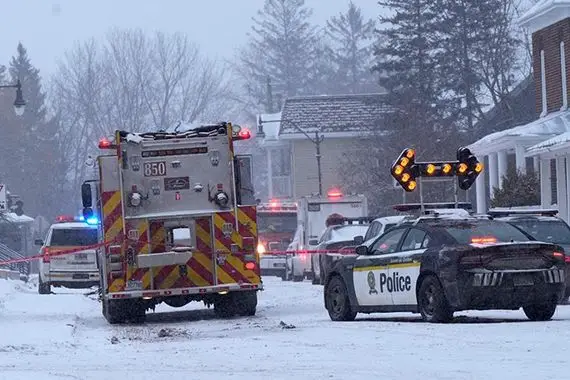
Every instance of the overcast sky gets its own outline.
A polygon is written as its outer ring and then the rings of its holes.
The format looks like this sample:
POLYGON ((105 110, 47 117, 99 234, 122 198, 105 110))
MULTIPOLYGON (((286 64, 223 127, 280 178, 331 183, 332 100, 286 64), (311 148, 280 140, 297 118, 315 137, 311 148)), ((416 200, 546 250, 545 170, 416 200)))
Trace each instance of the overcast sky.
MULTIPOLYGON (((213 57, 231 58, 236 48, 246 41, 246 34, 251 28, 251 18, 263 6, 264 0, 89 0, 0 0, 0 9, 2 9, 2 30, 0 38, 0 63, 7 64, 11 56, 15 54, 17 45, 20 40, 27 49, 34 65, 40 69, 42 77, 46 77, 55 70, 56 62, 77 40, 82 41, 92 37, 101 37, 112 27, 139 27, 150 31, 157 30, 168 32, 181 31, 186 33, 202 47, 203 52, 213 57)), ((349 0, 306 0, 306 4, 314 9, 314 22, 323 25, 326 19, 346 10, 349 0)), ((377 18, 380 7, 375 0, 352 0, 355 4, 361 7, 365 16, 371 18, 377 18)))

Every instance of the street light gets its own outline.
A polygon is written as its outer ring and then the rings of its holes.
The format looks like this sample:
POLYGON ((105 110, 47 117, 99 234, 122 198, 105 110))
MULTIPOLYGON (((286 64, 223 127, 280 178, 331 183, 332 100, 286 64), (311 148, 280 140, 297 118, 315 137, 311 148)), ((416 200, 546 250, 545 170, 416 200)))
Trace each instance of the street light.
POLYGON ((10 85, 0 85, 0 88, 16 88, 16 98, 13 104, 16 115, 21 116, 23 115, 25 109, 26 103, 23 97, 20 80, 18 79, 16 84, 10 85))
POLYGON ((316 153, 315 157, 317 162, 318 180, 319 192, 319 196, 322 196, 323 193, 322 188, 321 156, 320 147, 321 142, 324 140, 324 136, 319 133, 319 131, 315 131, 315 137, 313 138, 308 135, 303 129, 298 126, 296 122, 288 119, 274 120, 263 120, 260 114, 258 120, 258 130, 257 137, 264 138, 265 134, 263 130, 263 123, 280 122, 287 122, 291 124, 295 129, 299 131, 308 139, 315 145, 316 153))

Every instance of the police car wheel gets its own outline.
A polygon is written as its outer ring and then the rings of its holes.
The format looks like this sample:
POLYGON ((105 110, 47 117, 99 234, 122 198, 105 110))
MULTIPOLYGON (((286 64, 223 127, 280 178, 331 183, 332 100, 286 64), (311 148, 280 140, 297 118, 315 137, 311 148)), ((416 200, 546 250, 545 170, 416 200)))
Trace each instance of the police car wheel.
POLYGON ((523 307, 523 311, 528 318, 533 321, 545 321, 550 320, 553 316, 556 310, 557 304, 558 303, 556 297, 554 297, 550 300, 539 304, 528 305, 523 307))
POLYGON ((338 276, 333 276, 326 286, 325 292, 326 296, 326 308, 332 321, 353 321, 358 314, 352 310, 346 286, 343 280, 338 276))
POLYGON ((446 298, 442 287, 438 279, 432 275, 428 275, 422 280, 418 294, 418 304, 420 312, 424 321, 436 323, 445 323, 451 321, 453 318, 453 312, 446 298))

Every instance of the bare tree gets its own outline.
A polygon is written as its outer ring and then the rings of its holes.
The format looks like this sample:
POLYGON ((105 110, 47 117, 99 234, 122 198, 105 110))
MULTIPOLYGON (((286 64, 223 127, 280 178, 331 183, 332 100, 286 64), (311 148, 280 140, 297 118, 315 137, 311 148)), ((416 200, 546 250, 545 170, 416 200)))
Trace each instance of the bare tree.
POLYGON ((74 46, 65 56, 52 80, 52 109, 59 114, 66 131, 65 138, 72 165, 69 181, 75 189, 86 176, 89 169, 84 163, 90 154, 96 154, 96 142, 103 136, 111 136, 114 130, 119 129, 134 131, 167 129, 176 122, 191 123, 209 118, 222 119, 231 115, 234 95, 224 66, 203 57, 198 47, 182 34, 166 34, 159 32, 149 35, 141 30, 130 30, 112 29, 102 43, 92 40, 74 46))

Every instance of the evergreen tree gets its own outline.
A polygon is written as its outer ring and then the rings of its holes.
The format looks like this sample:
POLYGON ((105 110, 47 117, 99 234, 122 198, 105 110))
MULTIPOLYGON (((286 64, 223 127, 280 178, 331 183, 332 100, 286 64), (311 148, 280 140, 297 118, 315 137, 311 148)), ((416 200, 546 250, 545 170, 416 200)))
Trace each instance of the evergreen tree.
POLYGON ((493 189, 494 196, 491 200, 491 207, 506 207, 529 206, 540 205, 540 177, 534 173, 525 173, 519 170, 509 170, 506 175, 502 178, 502 187, 493 189))
MULTIPOLYGON (((484 63, 484 57, 488 56, 491 49, 493 56, 501 53, 497 44, 497 29, 509 24, 505 18, 503 4, 506 0, 435 0, 433 4, 438 23, 438 28, 442 36, 440 47, 446 52, 443 62, 442 78, 448 78, 444 86, 454 94, 459 106, 456 114, 464 120, 465 129, 472 131, 478 117, 483 115, 481 99, 484 76, 482 69, 488 68, 484 63)), ((511 42, 499 41, 503 45, 511 42)))
POLYGON ((0 65, 0 84, 4 84, 5 80, 5 76, 6 68, 4 65, 0 65))
POLYGON ((372 64, 372 41, 375 25, 374 20, 364 20, 360 9, 351 1, 346 12, 332 17, 326 24, 326 34, 330 40, 330 45, 328 49, 328 54, 334 67, 334 74, 333 81, 337 87, 335 91, 343 93, 362 93, 377 90, 377 86, 370 71, 372 64))
POLYGON ((249 94, 259 104, 264 104, 266 100, 266 89, 267 79, 271 78, 273 84, 282 88, 284 97, 308 93, 315 89, 312 80, 317 70, 315 66, 316 51, 315 46, 317 40, 316 31, 309 21, 313 11, 305 6, 305 0, 266 0, 263 9, 258 12, 258 18, 253 18, 254 24, 248 45, 240 54, 241 65, 238 69, 241 76, 244 80, 249 94))
POLYGON ((17 49, 17 55, 12 58, 9 67, 11 82, 15 83, 19 79, 22 84, 23 95, 26 102, 26 109, 24 115, 20 117, 16 116, 12 110, 9 114, 7 126, 10 131, 8 151, 5 157, 7 165, 3 168, 8 179, 7 185, 12 192, 18 194, 25 203, 24 210, 28 215, 42 215, 51 217, 56 213, 63 200, 63 195, 60 190, 65 176, 65 169, 62 165, 62 150, 58 140, 58 130, 59 126, 56 119, 47 120, 47 112, 45 104, 45 94, 42 89, 39 70, 33 66, 24 46, 20 43, 17 49))

